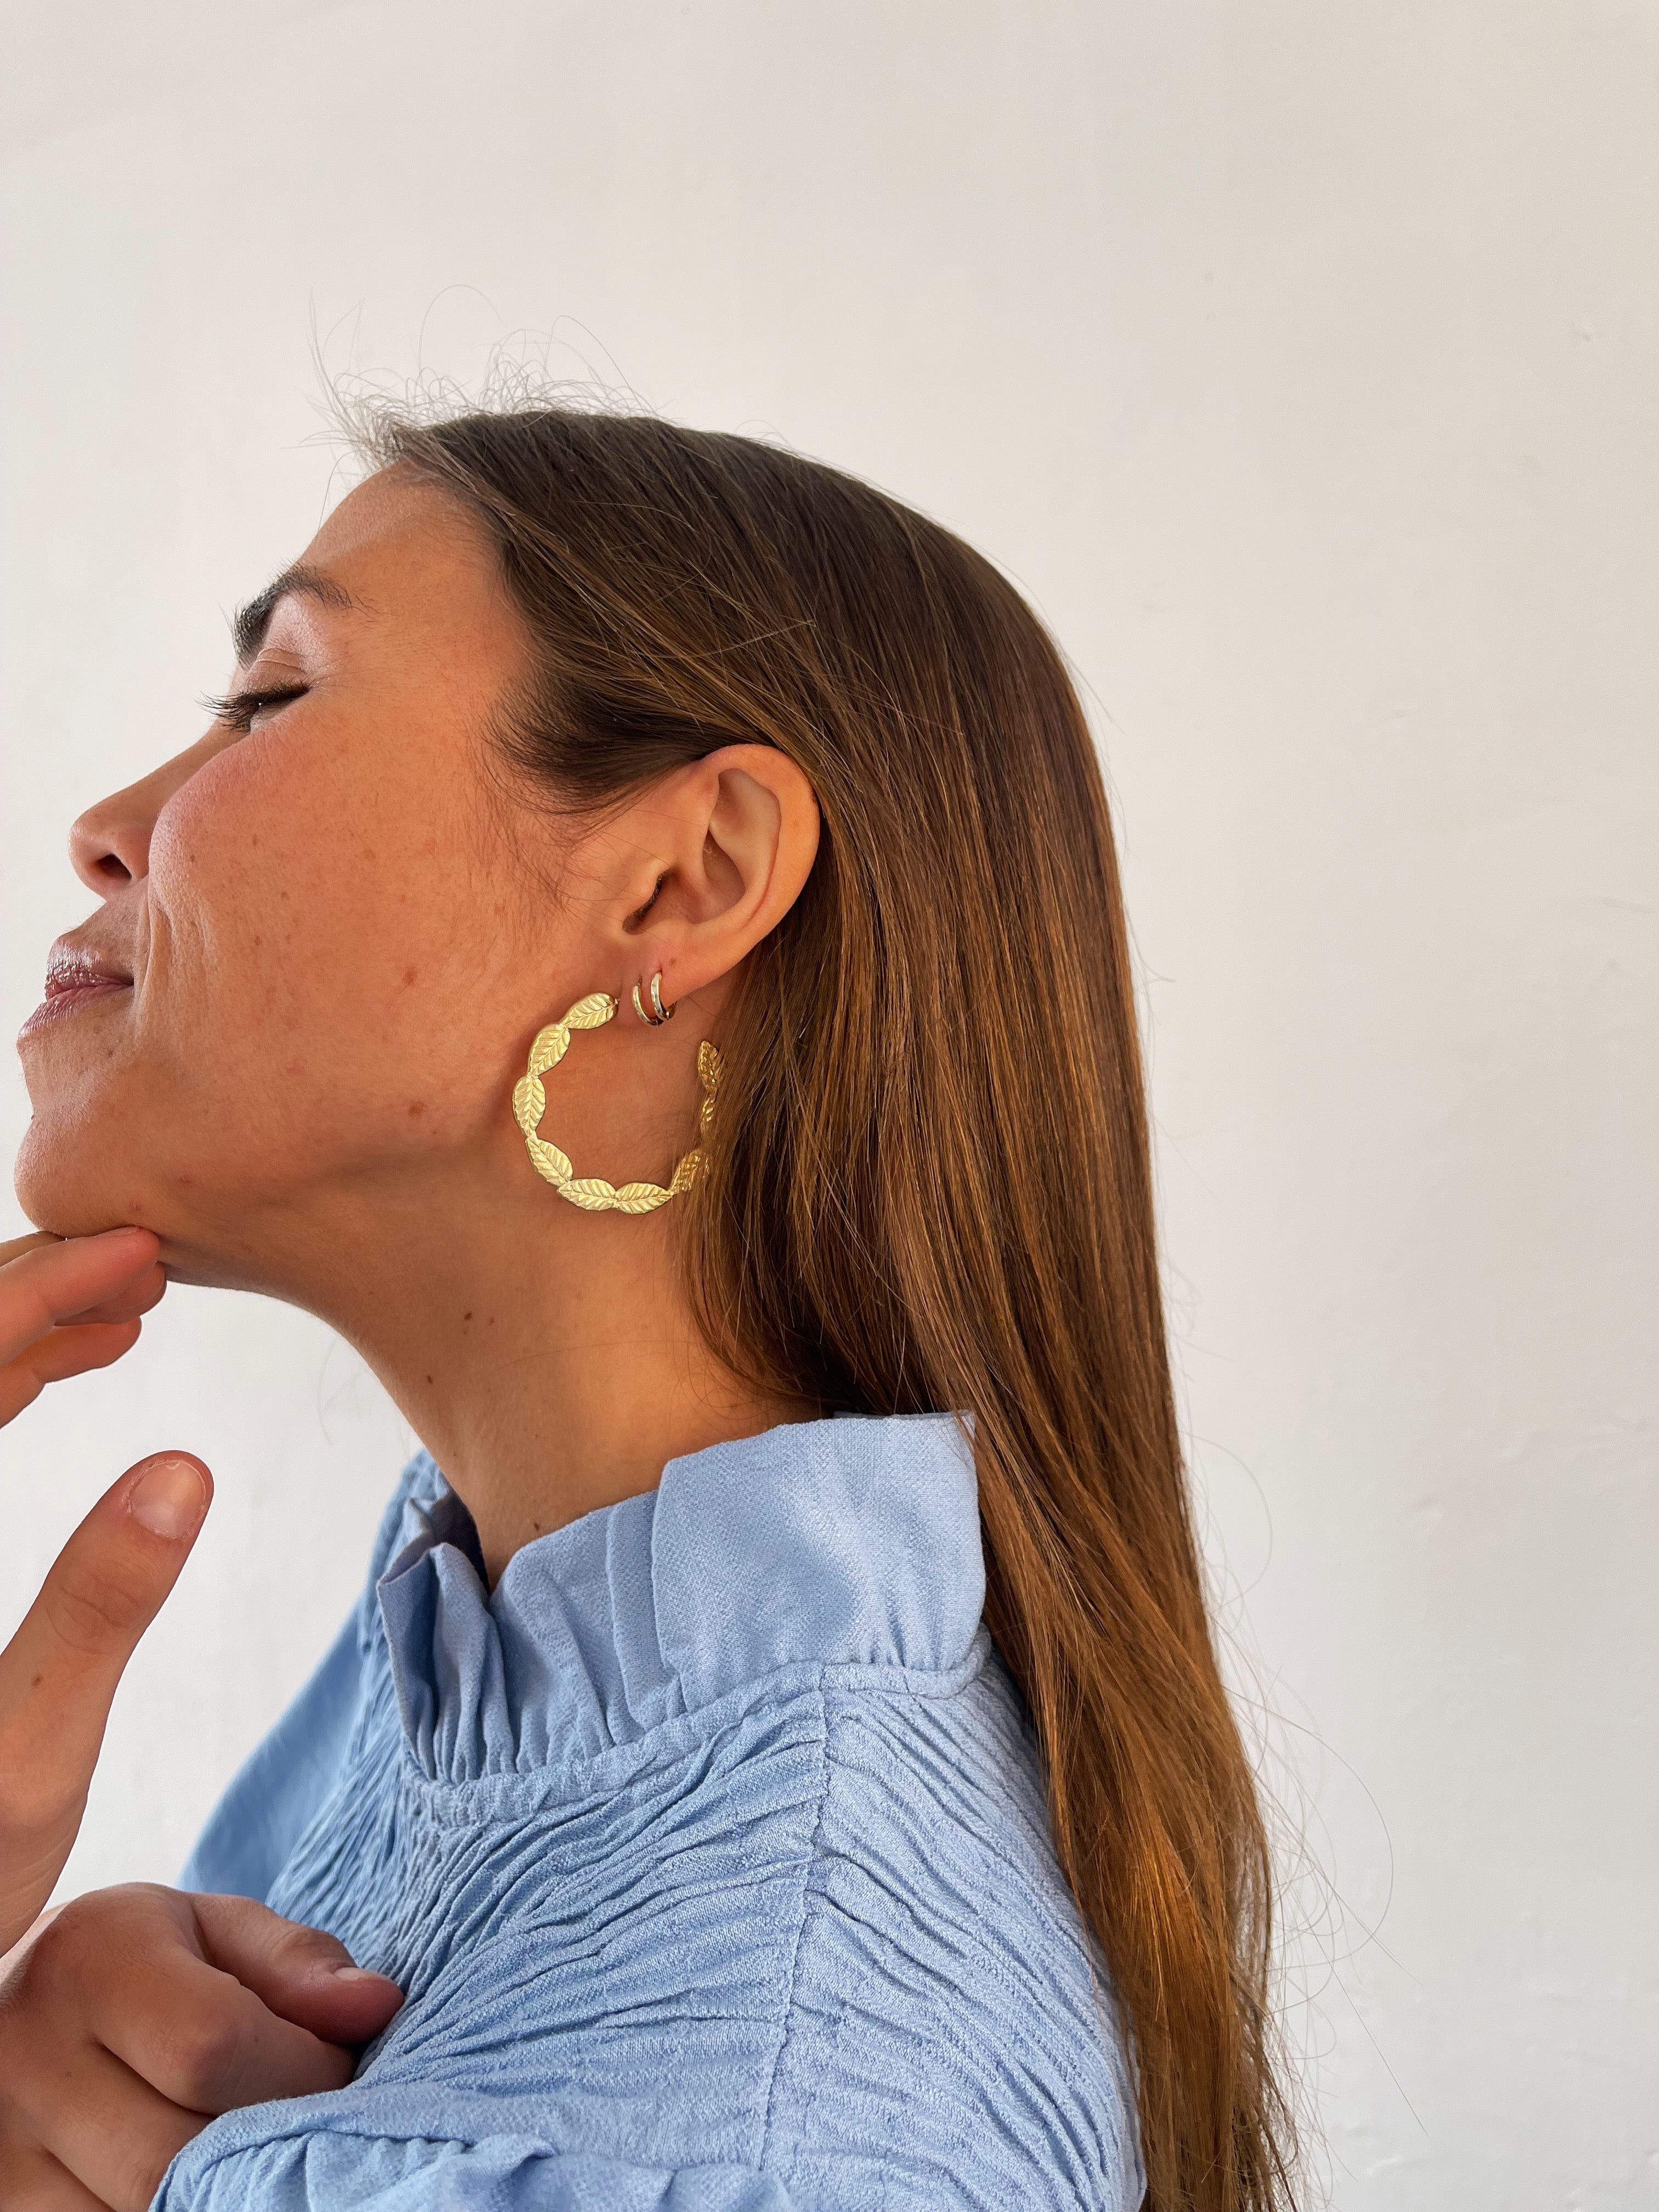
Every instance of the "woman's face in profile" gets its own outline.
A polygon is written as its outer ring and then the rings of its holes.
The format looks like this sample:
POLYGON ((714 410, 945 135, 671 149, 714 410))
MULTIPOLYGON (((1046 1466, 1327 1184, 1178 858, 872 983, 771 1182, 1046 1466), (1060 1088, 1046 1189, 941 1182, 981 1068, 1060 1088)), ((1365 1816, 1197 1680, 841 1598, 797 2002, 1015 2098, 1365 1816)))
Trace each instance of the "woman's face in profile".
POLYGON ((432 1166, 497 1131, 503 1049, 593 981, 561 924, 550 865, 568 893, 580 878, 570 840, 512 788, 487 736, 491 709, 527 661, 528 636, 478 526, 447 496, 388 472, 369 480, 334 511, 281 590, 254 603, 234 683, 241 726, 222 724, 147 779, 88 809, 72 830, 73 862, 100 906, 54 947, 48 999, 19 1039, 33 1115, 18 1164, 18 1194, 36 1223, 67 1234, 129 1221, 156 1229, 173 1270, 187 1279, 269 1280, 289 1216, 350 1216, 419 1155, 432 1166))

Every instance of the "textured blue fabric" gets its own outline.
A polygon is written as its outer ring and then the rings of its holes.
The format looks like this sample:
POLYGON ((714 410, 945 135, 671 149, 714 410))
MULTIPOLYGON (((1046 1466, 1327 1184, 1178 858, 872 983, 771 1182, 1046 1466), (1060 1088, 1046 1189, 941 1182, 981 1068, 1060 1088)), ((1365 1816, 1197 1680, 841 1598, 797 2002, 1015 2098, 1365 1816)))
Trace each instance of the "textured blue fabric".
POLYGON ((332 1933, 408 1990, 407 2003, 342 2092, 244 2109, 211 2124, 173 2162, 155 2202, 167 2212, 932 2212, 948 2207, 1133 2212, 1141 2196, 1127 2069, 1109 1996, 1053 1856, 1028 1719, 981 1623, 984 1574, 971 1454, 951 1419, 924 1416, 799 1424, 670 1462, 657 1492, 597 1512, 520 1550, 488 1593, 469 1516, 426 1457, 408 1469, 377 1544, 369 1587, 346 1636, 228 1791, 185 1872, 185 1887, 240 1892, 332 1933))

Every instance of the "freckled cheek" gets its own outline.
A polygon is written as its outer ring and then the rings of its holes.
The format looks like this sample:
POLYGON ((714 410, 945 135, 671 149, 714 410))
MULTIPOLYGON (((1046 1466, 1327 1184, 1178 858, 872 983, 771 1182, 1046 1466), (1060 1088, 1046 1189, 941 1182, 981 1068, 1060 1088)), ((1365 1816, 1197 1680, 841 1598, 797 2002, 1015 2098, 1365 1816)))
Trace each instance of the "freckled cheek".
POLYGON ((164 809, 150 848, 152 946, 147 987, 152 1021, 192 1029, 209 1019, 223 1048, 245 1020, 292 1028, 296 1009, 329 997, 330 975, 339 969, 349 939, 351 886, 329 862, 321 840, 294 803, 294 793, 268 788, 273 779, 224 772, 217 761, 164 809))
POLYGON ((309 1094, 395 1115, 404 1129, 428 1137, 499 1086, 495 1062, 498 1018, 488 976, 492 939, 472 945, 475 890, 461 867, 445 867, 453 848, 422 857, 398 808, 398 793, 347 793, 294 772, 273 747, 266 762, 239 748, 220 757, 165 809, 150 857, 159 927, 153 1021, 173 1035, 175 1055, 193 1066, 192 1080, 228 1091, 277 1081, 293 1107, 309 1094))

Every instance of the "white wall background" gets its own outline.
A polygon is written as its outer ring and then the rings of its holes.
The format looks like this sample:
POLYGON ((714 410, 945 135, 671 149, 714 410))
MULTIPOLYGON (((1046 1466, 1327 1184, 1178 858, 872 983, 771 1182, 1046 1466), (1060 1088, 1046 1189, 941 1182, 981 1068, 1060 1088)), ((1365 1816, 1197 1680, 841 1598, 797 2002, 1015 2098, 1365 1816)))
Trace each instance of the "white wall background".
MULTIPOLYGON (((1325 2117, 1330 2191, 1344 2212, 1659 2207, 1659 1763, 1655 1760, 1656 876, 1659 499, 1659 12, 1642 0, 8 0, 3 150, 3 1020, 33 1005, 46 942, 86 909, 60 842, 76 809, 188 739, 227 662, 223 611, 307 539, 329 495, 313 367, 478 377, 502 338, 702 426, 757 428, 873 477, 955 526, 1009 567, 1054 624, 1091 690, 1118 803, 1151 1026, 1170 1271, 1194 1457, 1231 1617, 1269 1704, 1291 1812, 1327 1881, 1293 1890, 1298 2038, 1325 2117)), ((356 1588, 367 1537, 408 1440, 367 1375, 314 1323, 271 1306, 180 1291, 128 1364, 37 1407, 1 1445, 0 1626, 15 1617, 72 1520, 142 1450, 185 1443, 216 1466, 220 1500, 188 1577, 124 1688, 70 1887, 173 1872, 226 1773, 300 1681, 356 1588)), ((27 1112, 16 1075, 0 1076, 7 1143, 27 1112)))

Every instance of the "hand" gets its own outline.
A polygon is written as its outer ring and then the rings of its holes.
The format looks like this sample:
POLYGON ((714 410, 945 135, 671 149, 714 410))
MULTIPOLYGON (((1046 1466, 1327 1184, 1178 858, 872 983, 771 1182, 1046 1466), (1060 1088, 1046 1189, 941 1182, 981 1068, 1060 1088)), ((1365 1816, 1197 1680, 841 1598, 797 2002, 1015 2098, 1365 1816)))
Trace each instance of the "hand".
POLYGON ((40 1231, 0 1243, 0 1426, 4 1426, 34 1400, 46 1383, 113 1363, 138 1341, 141 1316, 159 1302, 166 1288, 166 1276, 157 1260, 158 1241, 148 1230, 125 1228, 94 1236, 64 1240, 40 1231))
MULTIPOLYGON (((0 1661, 0 1952, 10 1947, 34 1920, 61 1872, 79 1827, 114 1692, 133 1649, 172 1589, 203 1522, 211 1497, 211 1479, 200 1462, 187 1455, 166 1452, 138 1462, 112 1487, 72 1535, 0 1661)), ((0 1245, 0 1423, 12 1419, 49 1382, 111 1363, 137 1341, 141 1316, 165 1290, 155 1237, 139 1228, 65 1241, 35 1236, 0 1245)))
POLYGON ((382 2030, 403 2000, 394 1983, 356 1970, 339 1942, 239 1897, 190 1895, 144 1884, 94 1892, 61 1908, 0 1969, 0 2201, 9 2212, 145 2212, 173 2156, 216 2114, 247 2104, 338 2088, 352 2077, 356 2045, 382 2030))

